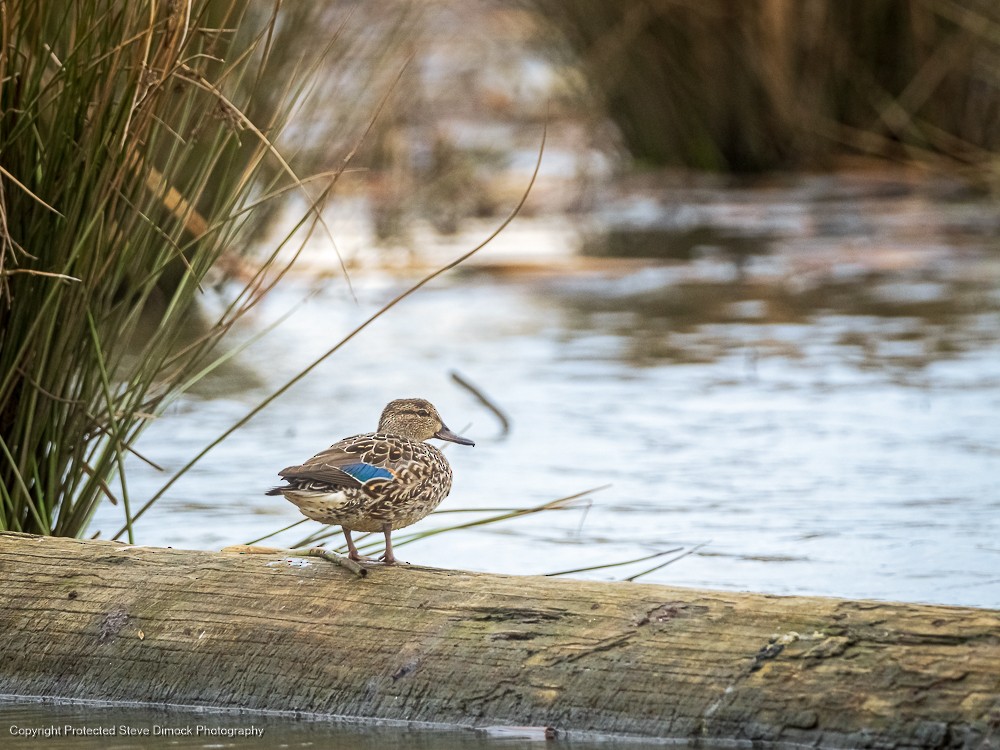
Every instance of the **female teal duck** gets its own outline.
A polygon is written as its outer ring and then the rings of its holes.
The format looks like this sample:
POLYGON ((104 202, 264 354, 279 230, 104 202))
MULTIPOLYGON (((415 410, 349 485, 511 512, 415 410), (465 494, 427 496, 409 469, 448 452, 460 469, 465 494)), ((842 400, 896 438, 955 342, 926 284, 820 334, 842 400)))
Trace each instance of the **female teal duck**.
POLYGON ((383 410, 377 431, 343 439, 300 465, 285 468, 278 474, 288 484, 268 490, 267 495, 282 495, 298 507, 303 514, 322 523, 340 525, 343 530, 351 559, 359 561, 367 559, 359 555, 351 536, 351 531, 384 532, 386 546, 383 560, 388 564, 395 564, 391 543, 391 530, 408 526, 425 517, 450 493, 453 472, 441 451, 424 442, 432 437, 471 446, 475 443, 447 429, 433 404, 422 398, 393 400, 383 410))

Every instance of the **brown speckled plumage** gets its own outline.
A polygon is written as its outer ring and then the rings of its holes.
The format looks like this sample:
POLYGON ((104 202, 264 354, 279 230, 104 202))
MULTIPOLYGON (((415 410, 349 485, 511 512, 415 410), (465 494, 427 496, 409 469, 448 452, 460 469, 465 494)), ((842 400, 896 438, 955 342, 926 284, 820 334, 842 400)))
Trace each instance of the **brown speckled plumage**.
POLYGON ((299 465, 285 468, 279 474, 288 484, 270 490, 267 494, 282 495, 297 506, 303 514, 322 523, 343 526, 352 559, 361 559, 351 540, 350 531, 384 532, 386 540, 386 563, 393 562, 390 531, 412 524, 426 516, 449 494, 452 483, 452 471, 442 452, 424 441, 433 437, 469 445, 474 444, 446 428, 433 405, 423 399, 400 399, 388 404, 382 414, 378 431, 345 438, 299 465))

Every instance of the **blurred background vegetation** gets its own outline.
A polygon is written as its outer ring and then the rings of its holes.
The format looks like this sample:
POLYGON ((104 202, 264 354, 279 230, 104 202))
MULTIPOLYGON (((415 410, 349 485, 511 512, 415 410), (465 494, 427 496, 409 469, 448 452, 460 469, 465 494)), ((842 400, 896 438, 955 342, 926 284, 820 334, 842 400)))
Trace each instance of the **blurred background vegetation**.
MULTIPOLYGON (((419 220, 448 235, 470 217, 488 217, 508 209, 511 181, 502 176, 539 137, 523 125, 551 122, 556 142, 575 155, 597 152, 617 169, 674 166, 732 174, 834 167, 851 154, 912 163, 993 184, 1000 131, 1000 7, 989 0, 639 0, 554 3, 537 0, 413 3, 306 2, 266 3, 249 0, 2 0, 0 87, 0 529, 74 535, 83 534, 98 502, 119 502, 130 534, 132 511, 123 461, 150 418, 231 356, 218 343, 286 272, 301 227, 323 234, 321 211, 333 190, 368 201, 377 241, 398 241, 419 220), (267 247, 256 243, 281 215, 287 222, 267 247)), ((580 156, 572 195, 547 196, 551 206, 580 209, 589 161, 580 156)))
POLYGON ((742 173, 830 165, 833 159, 849 151, 893 159, 948 160, 957 165, 977 167, 993 161, 1000 135, 996 126, 1000 93, 1000 6, 988 0, 756 0, 734 3, 723 0, 630 0, 614 3, 586 0, 569 4, 525 1, 553 27, 583 69, 582 79, 615 123, 629 154, 642 163, 742 173))

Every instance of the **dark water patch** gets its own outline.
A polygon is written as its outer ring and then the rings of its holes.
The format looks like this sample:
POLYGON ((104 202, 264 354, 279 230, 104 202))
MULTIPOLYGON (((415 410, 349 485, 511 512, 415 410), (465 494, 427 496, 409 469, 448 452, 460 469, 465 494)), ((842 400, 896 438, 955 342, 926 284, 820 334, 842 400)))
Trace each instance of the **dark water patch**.
POLYGON ((584 255, 613 258, 639 258, 681 260, 690 260, 701 257, 726 258, 739 268, 743 267, 750 256, 766 254, 770 248, 766 238, 741 235, 709 225, 700 225, 692 227, 680 227, 668 225, 653 225, 641 226, 617 225, 584 236, 581 250, 584 255))

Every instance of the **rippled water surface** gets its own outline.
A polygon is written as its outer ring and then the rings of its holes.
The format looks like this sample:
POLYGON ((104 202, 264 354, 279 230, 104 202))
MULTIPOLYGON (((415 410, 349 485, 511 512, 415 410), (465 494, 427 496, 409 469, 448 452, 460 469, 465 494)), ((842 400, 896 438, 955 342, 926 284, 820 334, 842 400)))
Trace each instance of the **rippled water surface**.
MULTIPOLYGON (((641 580, 699 587, 1000 606, 1000 259, 983 206, 891 191, 858 202, 838 188, 819 192, 808 184, 784 193, 719 192, 694 197, 630 196, 616 210, 632 222, 623 230, 587 223, 591 243, 610 248, 617 232, 643 228, 642 247, 676 244, 674 257, 647 260, 567 257, 561 250, 577 237, 565 222, 523 221, 481 254, 478 265, 436 281, 373 324, 183 476, 136 526, 141 543, 212 549, 253 539, 302 518, 290 503, 263 494, 283 466, 299 462, 343 436, 373 430, 382 407, 391 398, 418 395, 432 399, 452 428, 476 439, 476 448, 447 447, 457 480, 443 509, 524 507, 603 485, 587 509, 551 512, 432 537, 400 548, 399 557, 420 564, 509 573, 545 573, 639 557, 662 549, 703 547, 641 580), (454 370, 479 386, 511 418, 511 432, 504 438, 495 417, 449 378, 454 370)), ((288 278, 239 333, 247 338, 294 309, 290 318, 149 428, 138 447, 170 472, 420 275, 415 271, 356 273, 357 305, 338 279, 288 278)), ((133 505, 154 492, 167 477, 136 461, 129 476, 133 505)), ((121 525, 120 510, 106 507, 92 525, 106 537, 121 525)), ((649 562, 580 575, 610 579, 641 572, 649 562)), ((288 545, 317 527, 310 521, 272 541, 288 545)), ((415 531, 468 518, 450 513, 425 519, 415 531)), ((476 242, 429 249, 447 258, 476 242)))

